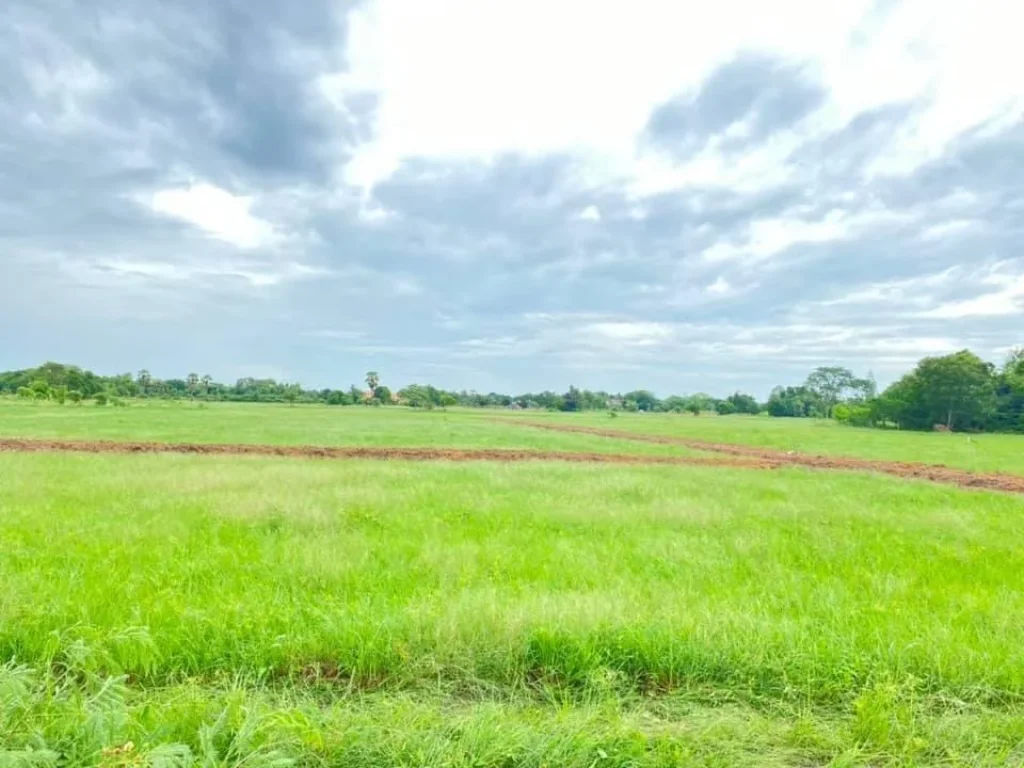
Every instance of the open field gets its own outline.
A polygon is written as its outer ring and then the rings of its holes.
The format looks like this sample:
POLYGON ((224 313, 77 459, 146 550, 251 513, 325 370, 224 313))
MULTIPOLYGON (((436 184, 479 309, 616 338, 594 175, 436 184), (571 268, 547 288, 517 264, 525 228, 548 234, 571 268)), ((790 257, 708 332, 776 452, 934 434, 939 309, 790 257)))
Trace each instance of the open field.
POLYGON ((539 432, 496 421, 477 411, 462 410, 421 412, 403 408, 334 407, 315 405, 298 405, 133 401, 128 408, 60 405, 48 403, 27 403, 0 397, 0 437, 25 437, 66 439, 291 445, 492 449, 555 450, 662 455, 682 455, 694 453, 681 446, 643 444, 625 440, 618 441, 600 437, 539 432))
MULTIPOLYGON (((309 461, 287 457, 41 453, 0 454, 0 765, 80 765, 581 766, 1020 765, 1024 752, 1024 553, 1018 542, 1024 498, 858 472, 523 462, 309 461)), ((0 435, 407 447, 443 446, 436 422, 467 447, 567 450, 676 448, 494 424, 492 414, 259 406, 66 408, 0 405, 0 435)), ((632 429, 632 419, 582 419, 564 422, 632 429)), ((672 417, 644 417, 656 429, 675 430, 672 417)))
POLYGON ((856 457, 875 460, 917 462, 946 465, 978 472, 1003 472, 1024 475, 1024 437, 1007 434, 965 435, 847 427, 830 420, 771 418, 767 417, 664 414, 621 414, 611 420, 607 413, 566 414, 540 412, 502 413, 501 418, 581 426, 718 443, 732 443, 814 454, 856 457))

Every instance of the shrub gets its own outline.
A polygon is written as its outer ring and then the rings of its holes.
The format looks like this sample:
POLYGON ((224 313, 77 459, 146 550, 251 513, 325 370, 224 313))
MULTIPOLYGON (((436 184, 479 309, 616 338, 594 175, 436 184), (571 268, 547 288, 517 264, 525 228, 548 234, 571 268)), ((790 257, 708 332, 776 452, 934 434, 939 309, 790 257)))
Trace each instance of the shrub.
POLYGON ((872 410, 870 406, 866 404, 853 404, 839 403, 833 410, 833 416, 837 422, 851 426, 868 426, 872 424, 872 410))
POLYGON ((82 401, 83 397, 82 393, 77 390, 69 390, 67 393, 67 400, 74 404, 78 404, 82 401))
POLYGON ((108 403, 108 398, 107 394, 103 392, 98 392, 94 397, 94 401, 96 406, 106 406, 108 403))

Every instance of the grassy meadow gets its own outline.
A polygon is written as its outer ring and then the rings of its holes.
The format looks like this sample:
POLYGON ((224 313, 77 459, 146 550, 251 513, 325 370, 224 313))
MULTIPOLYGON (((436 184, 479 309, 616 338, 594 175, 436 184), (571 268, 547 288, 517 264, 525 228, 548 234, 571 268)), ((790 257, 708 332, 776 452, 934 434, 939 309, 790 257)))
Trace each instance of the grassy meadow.
POLYGON ((295 445, 392 447, 400 446, 437 448, 553 450, 652 455, 691 455, 696 453, 681 446, 644 444, 628 440, 612 440, 602 437, 537 431, 496 420, 503 412, 462 409, 423 411, 401 408, 235 403, 203 403, 175 401, 132 401, 128 407, 58 405, 48 402, 26 402, 0 397, 0 437, 28 437, 61 439, 295 445))
POLYGON ((1024 475, 1024 437, 1011 434, 985 434, 968 436, 961 433, 936 433, 849 427, 824 419, 794 419, 736 415, 725 417, 707 414, 697 417, 687 414, 619 414, 613 419, 606 413, 593 412, 578 414, 537 412, 503 413, 501 418, 588 426, 651 435, 747 445, 813 454, 844 456, 885 461, 906 461, 945 465, 978 472, 1001 472, 1024 475))
MULTIPOLYGON (((1024 498, 860 473, 652 466, 334 461, 218 456, 0 453, 0 766, 494 766, 1004 766, 1024 763, 1024 550, 1018 545, 1024 498)), ((399 409, 250 406, 89 408, 1 404, 0 436, 439 446, 448 438, 468 447, 537 447, 573 450, 661 448, 582 435, 534 431, 461 412, 422 414, 399 409)), ((675 431, 675 417, 637 419, 636 426, 675 431)), ((611 424, 634 429, 632 417, 611 424)))

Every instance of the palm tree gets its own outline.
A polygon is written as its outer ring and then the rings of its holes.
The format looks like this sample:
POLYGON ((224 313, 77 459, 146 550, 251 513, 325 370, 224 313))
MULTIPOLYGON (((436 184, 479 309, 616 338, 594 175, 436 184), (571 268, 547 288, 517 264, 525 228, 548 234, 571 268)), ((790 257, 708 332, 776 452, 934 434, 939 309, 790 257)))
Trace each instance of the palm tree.
POLYGON ((144 368, 137 373, 137 383, 142 393, 145 394, 152 382, 152 377, 149 371, 144 368))
POLYGON ((209 393, 210 386, 212 383, 212 378, 209 374, 205 374, 201 379, 201 384, 203 389, 204 395, 209 393))
POLYGON ((187 377, 187 387, 190 394, 194 395, 198 387, 199 379, 198 374, 194 373, 189 373, 187 377))
POLYGON ((380 382, 380 378, 378 373, 374 371, 371 371, 366 374, 366 382, 368 387, 371 392, 374 392, 377 388, 380 382))

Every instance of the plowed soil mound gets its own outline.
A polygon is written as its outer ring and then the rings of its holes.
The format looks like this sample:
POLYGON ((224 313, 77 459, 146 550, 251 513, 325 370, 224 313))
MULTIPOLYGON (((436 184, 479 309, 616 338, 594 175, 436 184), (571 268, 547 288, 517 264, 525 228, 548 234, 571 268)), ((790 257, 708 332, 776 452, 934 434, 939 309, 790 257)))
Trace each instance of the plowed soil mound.
POLYGON ((554 431, 576 433, 659 444, 681 445, 693 449, 725 454, 733 457, 756 460, 772 468, 783 466, 799 466, 817 469, 848 470, 878 472, 906 478, 920 479, 972 488, 1024 493, 1024 477, 997 473, 976 473, 935 464, 870 460, 850 457, 811 455, 760 447, 708 442, 684 438, 640 434, 623 431, 583 426, 503 419, 502 423, 513 424, 554 431))
POLYGON ((771 463, 752 457, 727 458, 646 456, 640 455, 506 449, 473 449, 398 447, 346 447, 290 446, 251 444, 227 444, 91 441, 7 438, 0 438, 0 452, 67 452, 133 454, 168 453, 212 455, 238 455, 306 458, 435 461, 495 461, 499 462, 552 461, 579 463, 650 464, 716 466, 732 466, 750 468, 771 468, 771 463))
POLYGON ((1024 477, 1000 474, 978 474, 939 465, 865 460, 845 457, 815 456, 755 447, 705 442, 687 439, 646 435, 589 427, 520 421, 501 420, 506 423, 556 431, 589 434, 618 439, 677 445, 724 454, 720 457, 681 456, 677 457, 582 452, 412 447, 340 447, 267 445, 56 440, 23 438, 0 438, 0 452, 68 452, 126 454, 170 453, 200 455, 231 455, 306 458, 426 461, 490 461, 499 462, 552 461, 578 463, 728 467, 763 469, 798 466, 816 469, 870 471, 979 489, 1024 493, 1024 477))

